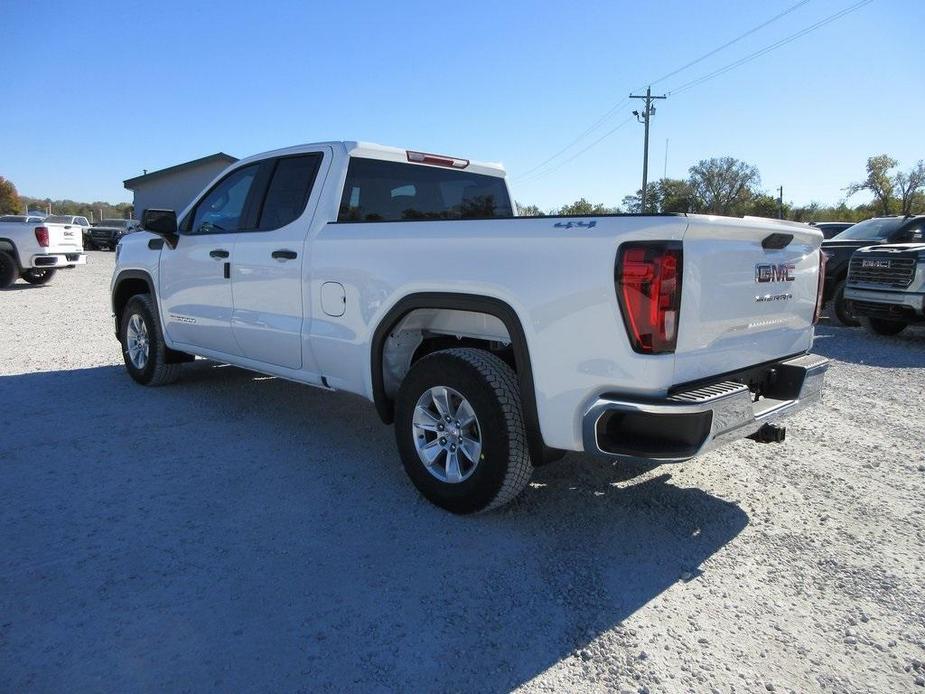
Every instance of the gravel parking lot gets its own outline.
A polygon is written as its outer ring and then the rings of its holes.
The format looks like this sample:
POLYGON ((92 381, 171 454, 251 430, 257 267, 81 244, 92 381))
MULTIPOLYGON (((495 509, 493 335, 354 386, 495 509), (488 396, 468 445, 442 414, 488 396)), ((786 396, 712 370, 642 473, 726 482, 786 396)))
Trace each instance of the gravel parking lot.
POLYGON ((46 288, 21 284, 0 297, 0 691, 290 691, 294 690, 581 691, 924 691, 925 681, 925 328, 882 339, 824 323, 817 332, 816 351, 833 358, 825 404, 790 419, 785 445, 737 443, 685 465, 653 468, 603 464, 577 454, 539 470, 522 501, 497 513, 456 518, 422 501, 403 474, 390 430, 380 423, 371 404, 202 360, 188 366, 179 384, 157 390, 138 387, 124 374, 107 304, 113 254, 93 252, 88 266, 60 273, 46 288))

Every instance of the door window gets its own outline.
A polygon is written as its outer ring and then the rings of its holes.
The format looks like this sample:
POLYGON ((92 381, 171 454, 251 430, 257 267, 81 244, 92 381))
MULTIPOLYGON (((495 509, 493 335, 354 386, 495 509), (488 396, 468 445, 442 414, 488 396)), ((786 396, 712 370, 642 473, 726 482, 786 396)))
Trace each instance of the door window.
POLYGON ((281 158, 277 161, 269 184, 260 215, 258 229, 263 230, 277 229, 290 223, 298 218, 304 210, 321 160, 320 153, 281 158))
POLYGON ((183 231, 193 234, 228 233, 242 230, 246 227, 245 216, 247 205, 260 164, 255 164, 234 171, 215 186, 197 205, 193 213, 185 219, 182 227, 183 231))

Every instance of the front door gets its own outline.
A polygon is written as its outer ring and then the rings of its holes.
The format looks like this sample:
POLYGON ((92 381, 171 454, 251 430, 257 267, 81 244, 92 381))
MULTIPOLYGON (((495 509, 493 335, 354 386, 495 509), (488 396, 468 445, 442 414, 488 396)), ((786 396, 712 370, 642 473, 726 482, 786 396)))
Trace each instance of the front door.
POLYGON ((231 268, 234 308, 232 319, 233 333, 243 356, 264 363, 295 369, 314 371, 309 351, 303 356, 303 286, 309 286, 308 279, 302 276, 310 266, 306 255, 311 245, 306 241, 314 209, 314 198, 309 202, 323 160, 323 152, 311 152, 297 155, 276 158, 262 162, 260 181, 266 181, 266 192, 260 204, 256 228, 238 233, 234 259, 231 268))
POLYGON ((175 248, 164 245, 160 255, 159 274, 159 291, 163 327, 171 341, 229 355, 241 355, 231 327, 233 306, 230 268, 234 260, 235 246, 241 227, 247 225, 245 219, 251 206, 259 164, 233 170, 206 193, 181 222, 179 239, 175 248))

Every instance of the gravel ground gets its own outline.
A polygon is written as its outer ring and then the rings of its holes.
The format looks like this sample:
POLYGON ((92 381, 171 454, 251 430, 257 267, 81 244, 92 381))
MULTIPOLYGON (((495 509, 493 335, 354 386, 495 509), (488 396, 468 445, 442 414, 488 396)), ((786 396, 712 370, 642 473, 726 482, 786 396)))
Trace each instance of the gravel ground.
POLYGON ((92 252, 89 266, 60 274, 45 288, 18 285, 0 296, 0 465, 0 689, 7 691, 401 690, 476 691, 925 691, 925 436, 925 329, 883 339, 824 323, 817 332, 816 351, 834 358, 824 404, 788 420, 789 439, 782 445, 738 443, 685 465, 655 468, 602 464, 577 454, 539 470, 522 501, 495 514, 458 519, 421 500, 400 469, 390 429, 380 424, 371 405, 353 396, 324 392, 201 360, 189 366, 177 386, 144 390, 125 376, 109 319, 108 290, 113 254, 92 252))

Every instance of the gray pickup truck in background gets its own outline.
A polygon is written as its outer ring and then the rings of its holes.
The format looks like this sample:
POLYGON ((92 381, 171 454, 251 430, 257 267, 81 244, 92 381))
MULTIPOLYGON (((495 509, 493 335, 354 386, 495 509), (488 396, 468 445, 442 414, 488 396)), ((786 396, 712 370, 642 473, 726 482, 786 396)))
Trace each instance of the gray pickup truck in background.
POLYGON ((869 331, 879 335, 897 335, 910 324, 925 321, 925 243, 905 243, 866 247, 855 252, 851 258, 846 282, 845 297, 850 303, 852 311, 869 331))

